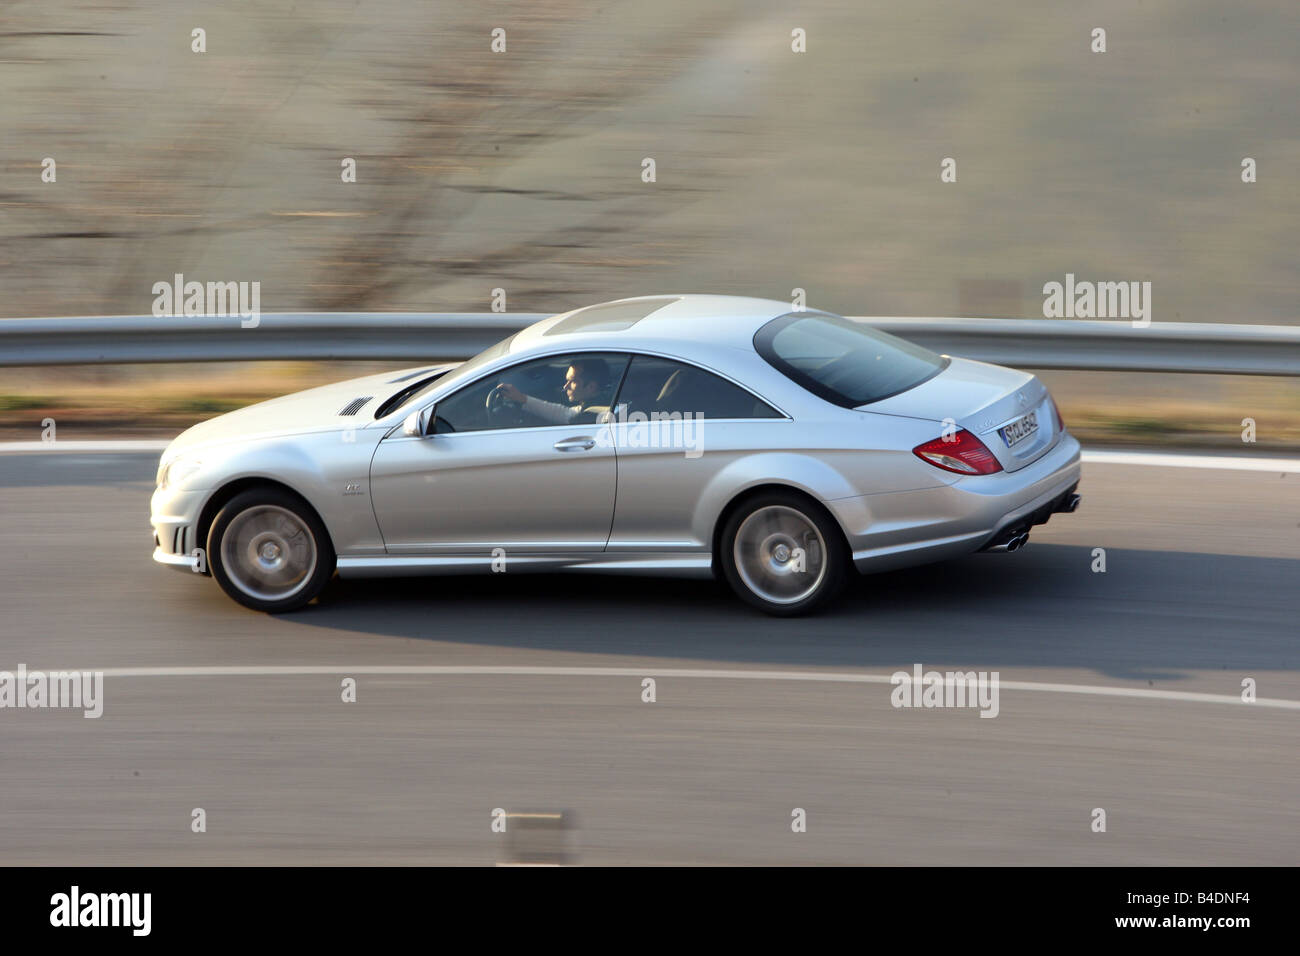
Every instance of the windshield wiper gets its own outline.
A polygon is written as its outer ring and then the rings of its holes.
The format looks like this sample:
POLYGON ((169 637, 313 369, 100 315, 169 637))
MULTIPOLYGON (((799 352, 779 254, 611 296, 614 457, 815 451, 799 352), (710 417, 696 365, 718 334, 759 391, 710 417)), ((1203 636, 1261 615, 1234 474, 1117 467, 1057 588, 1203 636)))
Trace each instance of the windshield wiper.
POLYGON ((447 369, 417 381, 404 388, 378 406, 374 415, 375 419, 379 419, 395 408, 399 407, 430 384, 446 374, 447 369))

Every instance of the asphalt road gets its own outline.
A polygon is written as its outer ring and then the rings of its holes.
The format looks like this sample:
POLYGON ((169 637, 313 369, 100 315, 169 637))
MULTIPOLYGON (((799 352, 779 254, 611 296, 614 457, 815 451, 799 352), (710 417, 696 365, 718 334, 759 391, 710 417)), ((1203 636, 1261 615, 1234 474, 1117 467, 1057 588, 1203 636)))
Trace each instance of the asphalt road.
POLYGON ((1085 464, 1082 509, 1037 530, 1025 550, 861 579, 842 605, 819 617, 784 622, 753 613, 712 583, 606 577, 501 575, 334 583, 318 605, 278 619, 240 609, 207 579, 154 566, 147 518, 156 454, 0 454, 0 669, 107 669, 102 718, 65 710, 0 709, 0 862, 42 864, 494 863, 510 858, 510 837, 491 831, 492 810, 570 812, 569 859, 582 864, 1300 864, 1300 473, 1085 464), (887 675, 920 663, 925 669, 997 671, 1003 684, 995 720, 970 709, 893 708, 887 675), (1254 679, 1260 701, 1240 703, 1242 679, 1254 679), (341 680, 356 678, 357 702, 341 701, 341 680), (642 678, 656 679, 656 702, 642 702, 642 678), (207 832, 191 832, 192 810, 205 809, 207 832), (793 809, 806 810, 807 832, 791 832, 793 809), (1106 573, 1093 573, 1093 548, 1106 549, 1106 573), (1106 810, 1106 832, 1093 832, 1094 807, 1106 810))

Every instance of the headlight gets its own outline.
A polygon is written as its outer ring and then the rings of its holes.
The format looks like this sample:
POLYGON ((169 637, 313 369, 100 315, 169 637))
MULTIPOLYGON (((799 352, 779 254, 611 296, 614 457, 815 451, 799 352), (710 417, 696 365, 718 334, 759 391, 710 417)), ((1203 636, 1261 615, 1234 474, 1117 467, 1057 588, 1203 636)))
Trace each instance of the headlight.
POLYGON ((200 460, 194 458, 180 457, 169 463, 160 470, 158 484, 160 488, 165 489, 180 485, 199 470, 202 464, 200 460))

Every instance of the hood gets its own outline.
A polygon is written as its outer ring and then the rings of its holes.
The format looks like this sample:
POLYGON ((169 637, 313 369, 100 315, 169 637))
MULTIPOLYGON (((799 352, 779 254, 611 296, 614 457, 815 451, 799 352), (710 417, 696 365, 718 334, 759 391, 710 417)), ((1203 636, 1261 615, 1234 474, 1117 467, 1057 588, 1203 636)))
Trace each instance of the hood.
POLYGON ((454 368, 457 363, 419 366, 371 375, 305 390, 245 407, 195 425, 178 436, 169 447, 164 460, 183 450, 197 446, 236 440, 245 441, 312 432, 364 427, 375 420, 375 411, 383 403, 403 390, 432 375, 454 368))

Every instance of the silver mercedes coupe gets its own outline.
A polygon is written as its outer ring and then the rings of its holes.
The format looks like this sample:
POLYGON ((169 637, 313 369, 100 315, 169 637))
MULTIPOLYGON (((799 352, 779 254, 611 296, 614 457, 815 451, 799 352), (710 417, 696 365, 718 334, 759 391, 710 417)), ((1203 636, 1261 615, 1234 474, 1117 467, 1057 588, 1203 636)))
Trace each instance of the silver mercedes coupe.
POLYGON ((978 551, 1017 551, 1033 527, 1079 505, 1080 451, 1043 384, 1030 373, 934 353, 845 317, 762 299, 708 295, 639 297, 591 306, 540 321, 461 364, 420 367, 350 380, 253 405, 194 426, 176 438, 162 454, 152 506, 155 562, 212 575, 231 599, 268 613, 295 610, 316 598, 336 571, 344 576, 583 570, 649 575, 721 576, 741 599, 770 614, 805 613, 828 603, 852 575, 941 560, 978 551))

